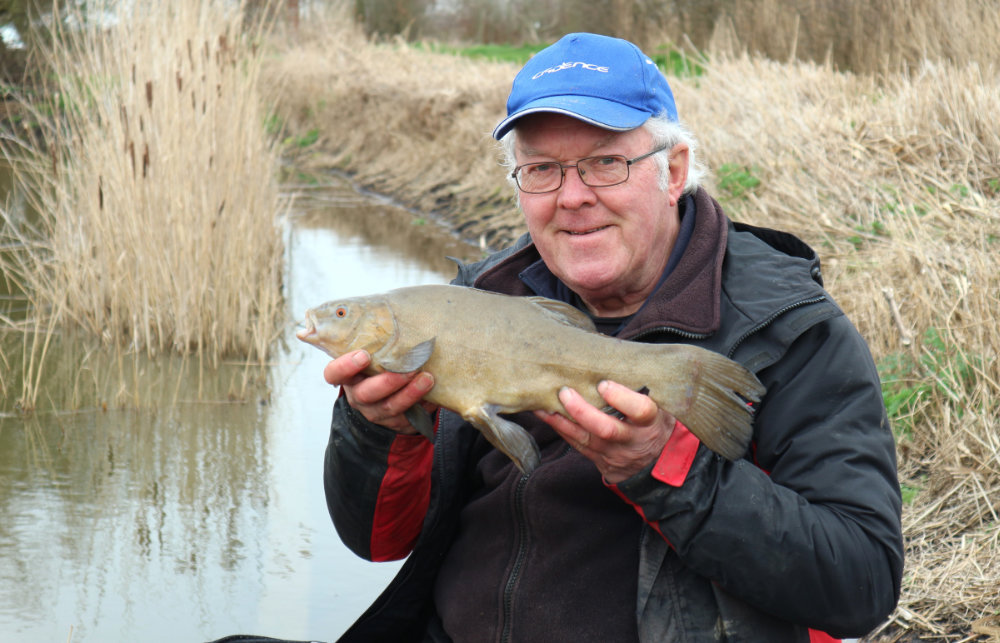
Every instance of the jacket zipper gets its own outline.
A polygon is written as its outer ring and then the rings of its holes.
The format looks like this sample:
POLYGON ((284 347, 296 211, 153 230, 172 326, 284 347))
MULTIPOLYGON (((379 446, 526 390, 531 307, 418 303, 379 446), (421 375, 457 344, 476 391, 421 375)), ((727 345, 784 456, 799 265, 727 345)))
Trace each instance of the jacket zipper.
POLYGON ((623 337, 619 336, 620 339, 627 341, 640 341, 651 336, 663 333, 674 335, 685 339, 694 340, 703 340, 708 338, 712 335, 709 333, 695 333, 678 329, 674 327, 666 326, 661 326, 648 329, 631 337, 623 337))
POLYGON ((524 514, 524 497, 529 475, 522 475, 519 480, 515 489, 514 501, 515 505, 515 517, 518 523, 518 548, 513 567, 505 585, 503 596, 503 625, 500 639, 502 643, 508 643, 511 639, 513 593, 527 554, 527 542, 528 532, 526 516, 524 514))
POLYGON ((739 337, 727 353, 727 357, 732 358, 739 346, 749 337, 765 328, 775 321, 777 318, 790 311, 801 307, 824 301, 827 299, 825 295, 820 295, 812 298, 799 301, 785 306, 774 312, 768 317, 739 337))

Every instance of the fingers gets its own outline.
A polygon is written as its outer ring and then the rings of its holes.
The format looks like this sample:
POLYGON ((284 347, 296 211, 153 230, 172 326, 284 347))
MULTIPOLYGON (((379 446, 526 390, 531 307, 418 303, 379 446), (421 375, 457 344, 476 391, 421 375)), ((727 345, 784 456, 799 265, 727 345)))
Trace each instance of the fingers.
POLYGON ((353 406, 380 407, 385 415, 401 414, 420 400, 433 386, 433 377, 425 371, 405 374, 385 373, 365 378, 353 386, 346 387, 345 392, 353 406))
MULTIPOLYGON (((598 391, 609 405, 623 415, 624 422, 591 405, 576 390, 565 388, 559 392, 559 398, 570 416, 579 424, 587 428, 587 432, 605 441, 619 442, 628 440, 632 432, 629 427, 646 427, 652 425, 658 418, 660 410, 651 398, 612 381, 602 381, 598 386, 598 391)), ((586 443, 585 439, 580 441, 586 443)))
POLYGON ((574 448, 594 463, 609 483, 617 483, 639 472, 655 461, 669 438, 675 421, 671 415, 661 409, 647 396, 612 382, 602 382, 597 389, 607 403, 624 415, 623 420, 611 416, 587 402, 576 390, 565 388, 559 392, 559 398, 569 416, 539 412, 538 416, 556 431, 574 448))
POLYGON ((559 392, 559 399, 569 415, 578 428, 574 433, 581 434, 573 440, 584 446, 588 445, 592 436, 607 441, 619 441, 625 438, 626 429, 623 422, 588 403, 576 390, 566 387, 559 392))
POLYGON ((370 356, 365 350, 359 350, 341 356, 329 362, 324 369, 324 378, 330 385, 339 386, 347 382, 359 374, 370 364, 371 360, 370 356))
POLYGON ((623 414, 630 423, 637 425, 650 425, 656 420, 659 409, 655 402, 647 395, 635 391, 615 382, 606 380, 599 383, 598 391, 609 405, 623 414))
POLYGON ((344 355, 328 363, 324 369, 324 377, 329 384, 341 386, 349 404, 372 422, 400 432, 411 433, 416 432, 403 414, 422 399, 434 386, 433 377, 427 372, 399 373, 385 372, 367 376, 363 371, 370 365, 371 357, 364 351, 356 351, 344 355))
POLYGON ((544 411, 535 411, 536 416, 548 424, 569 444, 579 451, 583 452, 589 448, 591 440, 593 439, 590 431, 582 425, 558 413, 551 413, 544 411))

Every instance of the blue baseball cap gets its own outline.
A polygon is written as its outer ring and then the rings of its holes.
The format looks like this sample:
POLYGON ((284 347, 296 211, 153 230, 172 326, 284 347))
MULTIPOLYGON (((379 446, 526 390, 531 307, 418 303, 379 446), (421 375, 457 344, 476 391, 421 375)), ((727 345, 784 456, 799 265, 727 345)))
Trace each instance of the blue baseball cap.
POLYGON ((653 61, 635 45, 622 39, 588 33, 571 33, 534 55, 515 77, 507 103, 507 116, 494 128, 493 137, 499 140, 515 126, 518 119, 529 114, 543 112, 564 114, 608 130, 625 131, 638 127, 650 117, 663 115, 676 122, 678 117, 672 92, 664 76, 653 61))

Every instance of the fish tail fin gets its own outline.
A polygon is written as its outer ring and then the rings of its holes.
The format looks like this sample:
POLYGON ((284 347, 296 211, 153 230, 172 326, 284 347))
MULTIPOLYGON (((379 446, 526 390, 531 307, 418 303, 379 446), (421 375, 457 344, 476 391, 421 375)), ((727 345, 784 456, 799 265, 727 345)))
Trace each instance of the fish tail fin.
POLYGON ((736 460, 745 454, 752 436, 753 405, 759 401, 765 390, 757 378, 742 365, 717 353, 691 346, 673 346, 677 349, 683 348, 686 352, 681 370, 687 386, 678 387, 675 380, 669 385, 657 386, 655 382, 649 385, 651 398, 685 425, 708 448, 730 460, 736 460))

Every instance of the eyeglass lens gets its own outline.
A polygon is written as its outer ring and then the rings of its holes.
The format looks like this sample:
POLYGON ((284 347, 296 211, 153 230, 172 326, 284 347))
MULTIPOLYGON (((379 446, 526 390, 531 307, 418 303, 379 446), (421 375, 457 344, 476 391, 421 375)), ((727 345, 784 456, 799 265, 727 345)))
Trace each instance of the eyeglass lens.
POLYGON ((581 159, 575 164, 563 165, 553 162, 527 164, 519 168, 515 176, 520 189, 527 192, 546 192, 556 190, 561 186, 566 169, 575 167, 584 183, 591 187, 606 187, 627 181, 629 173, 628 160, 622 156, 600 156, 581 159))

